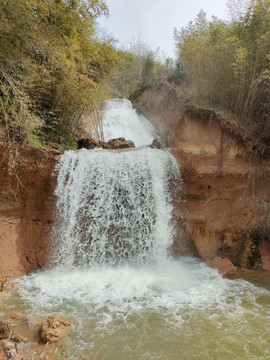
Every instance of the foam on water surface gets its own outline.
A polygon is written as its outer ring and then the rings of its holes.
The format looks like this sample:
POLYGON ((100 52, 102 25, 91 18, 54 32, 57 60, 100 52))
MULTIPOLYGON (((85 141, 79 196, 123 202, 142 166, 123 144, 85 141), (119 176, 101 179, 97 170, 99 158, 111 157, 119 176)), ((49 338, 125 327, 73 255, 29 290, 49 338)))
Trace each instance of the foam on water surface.
POLYGON ((134 360, 149 359, 165 359, 169 360, 180 359, 267 359, 269 352, 270 293, 265 289, 254 286, 250 283, 242 280, 231 281, 220 277, 216 270, 197 260, 189 258, 168 259, 161 264, 137 266, 132 265, 104 266, 94 269, 75 269, 68 271, 53 269, 21 278, 21 285, 12 300, 23 305, 27 316, 42 316, 46 317, 50 314, 61 314, 72 319, 74 324, 70 334, 71 342, 69 350, 72 358, 77 359, 86 354, 93 353, 97 359, 116 360, 129 358, 134 360))

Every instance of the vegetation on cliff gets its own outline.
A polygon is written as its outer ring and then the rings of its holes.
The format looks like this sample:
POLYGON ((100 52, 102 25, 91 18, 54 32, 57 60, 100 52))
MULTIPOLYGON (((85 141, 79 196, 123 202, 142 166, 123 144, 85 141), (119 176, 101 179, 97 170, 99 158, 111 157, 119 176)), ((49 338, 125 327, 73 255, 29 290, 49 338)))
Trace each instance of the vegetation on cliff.
MULTIPOLYGON (((270 0, 251 0, 248 7, 236 8, 232 7, 235 1, 229 1, 231 16, 231 22, 225 22, 213 17, 211 21, 207 21, 205 12, 201 11, 195 21, 179 31, 175 29, 175 39, 179 54, 178 60, 186 73, 189 84, 189 95, 193 103, 223 110, 233 114, 238 123, 249 131, 254 131, 265 143, 270 143, 270 5, 270 0)), ((247 2, 239 1, 244 6, 247 2)))
POLYGON ((0 114, 2 129, 2 136, 14 138, 18 141, 26 135, 33 140, 37 135, 46 137, 58 142, 67 141, 71 129, 77 123, 80 113, 85 106, 93 107, 98 105, 100 101, 104 96, 99 85, 100 81, 105 77, 117 61, 117 55, 113 46, 113 39, 99 40, 95 30, 96 19, 99 15, 108 13, 104 0, 48 0, 44 1, 34 0, 2 0, 0 4, 0 114))
POLYGON ((139 37, 131 43, 129 49, 125 51, 118 50, 119 59, 120 59, 117 65, 112 70, 107 79, 107 85, 111 90, 114 97, 119 97, 134 98, 141 90, 147 86, 155 87, 168 78, 173 73, 173 69, 170 65, 168 58, 166 63, 160 61, 160 50, 156 49, 155 51, 151 50, 143 40, 139 37))
POLYGON ((4 141, 8 140, 18 143, 26 141, 39 146, 56 143, 70 147, 74 143, 73 134, 79 126, 81 115, 84 109, 98 109, 104 99, 114 96, 128 96, 153 78, 163 66, 156 61, 156 54, 146 47, 142 41, 135 42, 128 51, 117 50, 115 46, 116 41, 107 36, 101 38, 96 29, 97 18, 101 15, 108 15, 108 10, 104 0, 1 0, 0 5, 0 140, 4 141))
POLYGON ((80 117, 84 109, 98 109, 104 99, 112 97, 128 97, 135 98, 139 90, 149 85, 155 88, 161 83, 176 90, 178 107, 182 108, 188 98, 194 104, 214 108, 233 114, 239 125, 259 136, 267 145, 270 141, 270 0, 230 0, 231 22, 226 22, 213 18, 207 21, 205 12, 201 11, 196 20, 180 31, 175 30, 175 39, 179 54, 176 67, 172 60, 168 59, 165 64, 160 61, 160 52, 151 50, 145 43, 140 35, 130 43, 130 47, 125 50, 116 49, 116 41, 108 36, 100 37, 96 29, 96 21, 100 15, 109 15, 105 0, 1 0, 0 5, 0 141, 29 142, 38 146, 57 143, 69 147, 75 144, 74 135, 80 124, 80 117))

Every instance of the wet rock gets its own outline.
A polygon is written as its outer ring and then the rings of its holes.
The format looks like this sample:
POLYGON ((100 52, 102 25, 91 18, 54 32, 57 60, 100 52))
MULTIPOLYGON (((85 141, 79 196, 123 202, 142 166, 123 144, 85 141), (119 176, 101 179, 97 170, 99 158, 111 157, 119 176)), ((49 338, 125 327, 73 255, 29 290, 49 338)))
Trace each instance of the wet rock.
POLYGON ((118 138, 112 139, 107 142, 103 141, 97 141, 91 138, 83 138, 77 141, 79 149, 83 148, 90 149, 98 148, 109 149, 119 149, 130 148, 134 148, 135 146, 134 142, 130 140, 126 140, 125 138, 122 137, 118 138))
POLYGON ((84 148, 89 149, 99 148, 101 147, 100 143, 92 138, 82 138, 77 141, 78 145, 79 150, 80 149, 84 148))
POLYGON ((112 149, 112 145, 108 144, 108 143, 103 141, 99 141, 99 143, 103 149, 112 149))
POLYGON ((154 148, 161 149, 161 145, 159 141, 156 139, 154 139, 151 145, 149 145, 150 148, 154 148))
POLYGON ((5 284, 10 284, 10 281, 6 278, 1 278, 0 281, 0 292, 3 292, 4 290, 5 284))
POLYGON ((125 138, 121 137, 117 138, 108 140, 108 144, 112 146, 113 149, 133 148, 135 148, 135 146, 134 142, 130 140, 126 140, 125 138))
POLYGON ((229 259, 226 258, 216 257, 210 261, 209 266, 213 268, 216 268, 221 275, 222 273, 223 277, 225 277, 231 279, 235 279, 237 275, 237 270, 236 268, 229 259))
POLYGON ((11 328, 8 326, 7 322, 3 321, 0 321, 0 340, 6 339, 10 338, 13 333, 11 328))
POLYGON ((25 342, 27 341, 25 337, 22 336, 14 333, 14 332, 8 324, 4 321, 0 321, 0 340, 8 339, 13 341, 14 342, 25 342))
POLYGON ((50 315, 47 320, 43 322, 38 331, 39 339, 42 342, 46 342, 52 343, 57 341, 66 334, 66 333, 71 325, 71 322, 67 319, 60 316, 56 316, 50 315))

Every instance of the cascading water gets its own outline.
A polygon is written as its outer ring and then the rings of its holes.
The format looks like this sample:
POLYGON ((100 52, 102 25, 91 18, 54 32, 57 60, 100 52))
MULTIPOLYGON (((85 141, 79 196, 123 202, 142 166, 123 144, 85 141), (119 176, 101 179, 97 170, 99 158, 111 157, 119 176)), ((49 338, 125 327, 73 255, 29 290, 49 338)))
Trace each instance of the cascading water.
POLYGON ((121 100, 118 99, 114 100, 105 101, 103 121, 102 119, 104 140, 107 141, 113 138, 122 137, 134 141, 136 147, 145 146, 151 144, 155 136, 154 130, 151 124, 144 116, 140 115, 133 109, 132 104, 129 100, 125 99, 121 100))
POLYGON ((177 178, 179 171, 175 160, 168 152, 150 149, 139 149, 134 151, 116 152, 104 151, 100 150, 92 151, 83 150, 77 153, 67 152, 63 155, 57 167, 58 171, 58 185, 56 191, 58 199, 58 208, 61 221, 61 225, 58 237, 60 241, 56 261, 57 265, 67 269, 75 267, 94 267, 102 265, 118 265, 124 263, 141 265, 147 263, 157 263, 163 261, 167 254, 167 249, 172 243, 172 230, 170 225, 171 215, 171 209, 167 187, 169 179, 177 178))
MULTIPOLYGON (((26 316, 47 316, 51 314, 59 314, 71 318, 74 324, 70 334, 69 358, 76 359, 87 358, 93 354, 97 360, 121 360, 232 359, 268 359, 270 351, 268 325, 270 318, 270 290, 242 280, 231 281, 223 278, 214 270, 201 261, 190 258, 172 258, 168 252, 173 236, 173 227, 171 221, 172 207, 170 203, 169 183, 180 176, 175 161, 169 152, 153 149, 137 149, 120 152, 97 150, 68 151, 63 155, 57 167, 58 181, 56 192, 58 199, 58 227, 56 231, 55 254, 52 268, 21 278, 20 283, 12 295, 12 301, 19 305, 26 316)), ((123 103, 123 110, 127 117, 126 109, 123 103)), ((120 132, 117 136, 126 136, 120 132)))

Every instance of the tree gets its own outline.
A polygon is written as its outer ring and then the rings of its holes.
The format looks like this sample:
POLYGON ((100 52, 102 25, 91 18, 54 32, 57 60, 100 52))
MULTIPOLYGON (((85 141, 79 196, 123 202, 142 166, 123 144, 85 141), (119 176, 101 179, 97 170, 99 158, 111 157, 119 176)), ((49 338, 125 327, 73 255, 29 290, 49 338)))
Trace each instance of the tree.
POLYGON ((231 21, 239 21, 246 13, 251 3, 251 0, 228 0, 226 4, 227 6, 227 13, 231 21))
POLYGON ((78 122, 80 114, 84 107, 96 107, 99 102, 103 100, 103 91, 99 85, 119 59, 112 39, 99 40, 95 32, 96 18, 102 14, 109 14, 104 0, 48 0, 44 1, 34 0, 1 0, 0 5, 0 100, 0 119, 7 129, 17 128, 28 137, 42 125, 42 132, 45 136, 61 142, 70 136, 70 132, 78 122))
POLYGON ((236 115, 240 124, 244 126, 250 131, 254 131, 262 137, 270 137, 269 131, 270 125, 270 23, 270 0, 253 0, 247 9, 248 2, 236 2, 230 1, 233 18, 229 24, 214 18, 207 22, 203 13, 199 14, 194 23, 190 23, 187 27, 179 31, 175 29, 175 39, 179 53, 178 60, 183 66, 190 84, 190 90, 192 101, 196 103, 218 108, 236 115), (263 135, 267 130, 269 135, 263 135))

